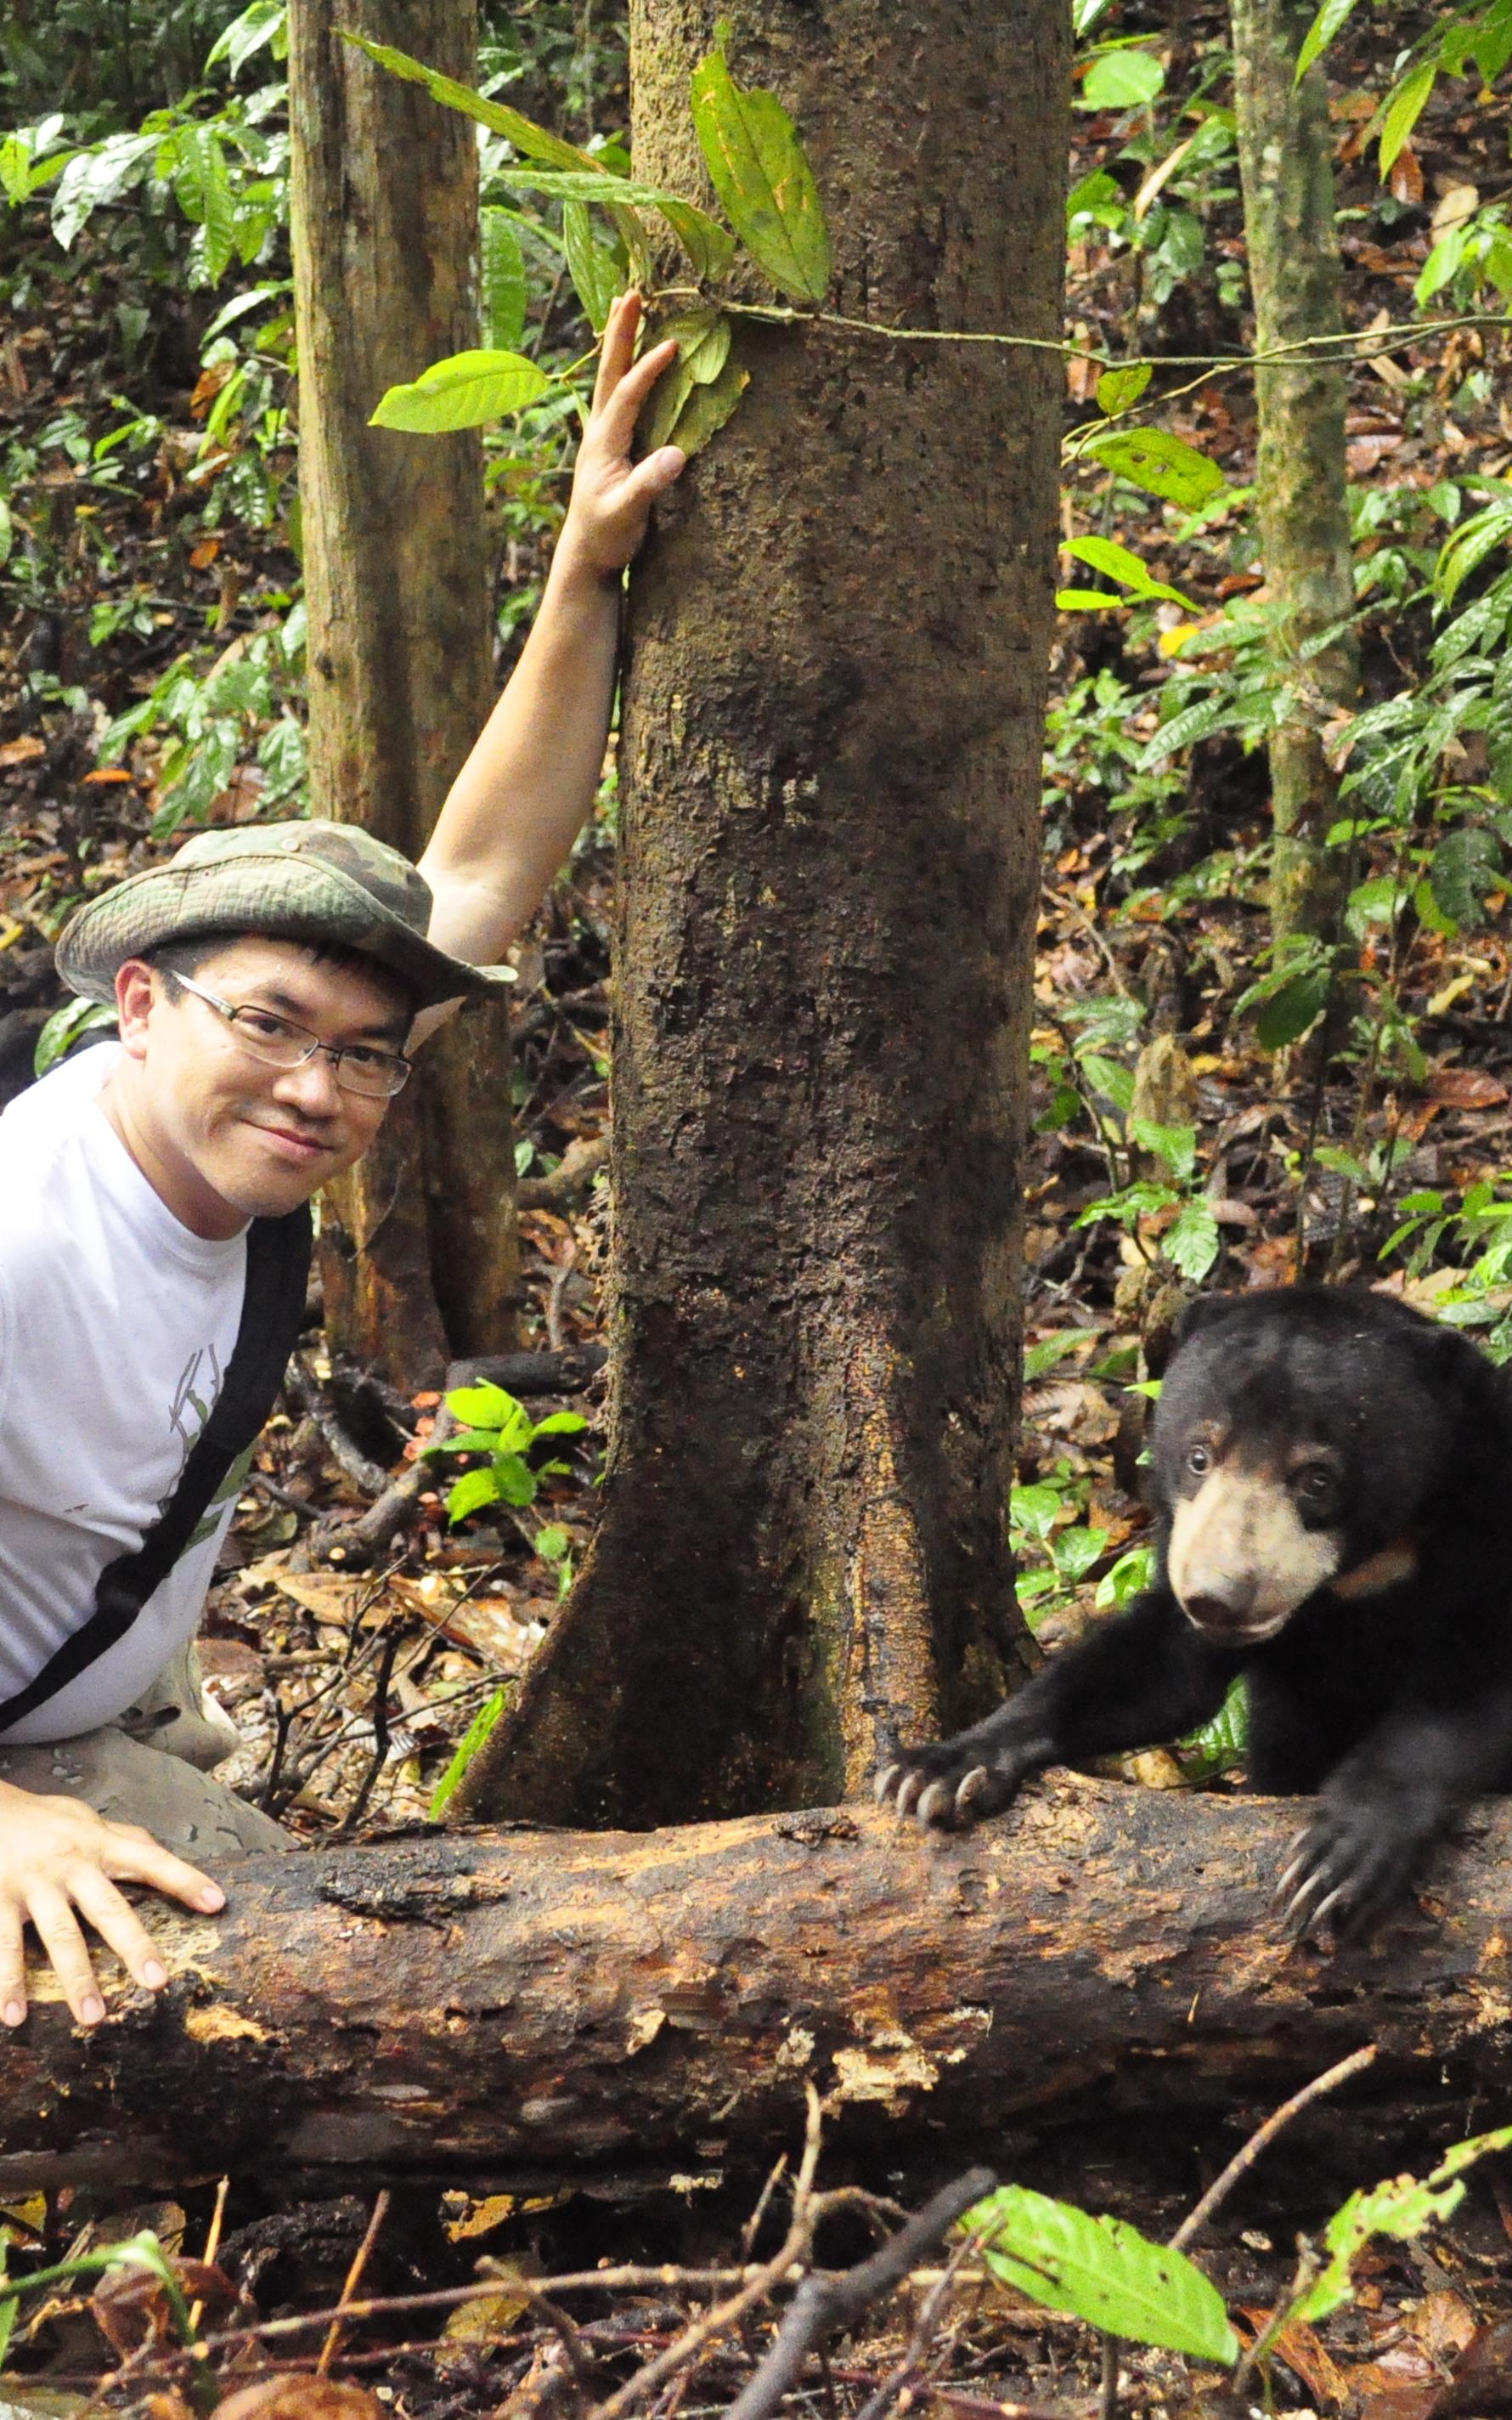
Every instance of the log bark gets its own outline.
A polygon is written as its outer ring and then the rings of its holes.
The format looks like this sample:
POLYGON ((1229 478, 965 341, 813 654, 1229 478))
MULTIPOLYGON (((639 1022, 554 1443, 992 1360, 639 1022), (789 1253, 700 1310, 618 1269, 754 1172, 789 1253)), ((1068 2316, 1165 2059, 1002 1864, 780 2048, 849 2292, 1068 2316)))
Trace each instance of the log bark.
MULTIPOLYGON (((367 426, 384 389, 476 343, 477 151, 473 126, 377 68, 340 37, 349 30, 411 52, 466 82, 476 69, 476 0, 293 0, 289 10, 292 211, 300 365, 301 485, 308 602, 310 750, 314 813, 357 821, 413 859, 421 854, 451 783, 492 706, 494 689, 481 439, 476 431, 428 439, 367 426)), ((409 1388, 434 1383, 451 1357, 510 1345, 517 1270, 505 1011, 471 1008, 427 1046, 423 1077, 395 1100, 374 1148, 323 1200, 320 1244, 326 1318, 332 1343, 409 1388)))
MULTIPOLYGON (((1259 436, 1255 481, 1266 582, 1281 616, 1276 670, 1297 694, 1297 710, 1270 740, 1273 823, 1273 927, 1276 937, 1335 934, 1348 879, 1346 854, 1327 847, 1324 839, 1337 814, 1339 778, 1326 756, 1321 730, 1332 712, 1358 705, 1359 658, 1356 635, 1348 628, 1304 661, 1300 649, 1352 615, 1354 592, 1346 467, 1346 371, 1338 362, 1316 356, 1265 363, 1255 371, 1259 436)), ((1261 354, 1340 333, 1343 320, 1326 77, 1316 66, 1297 84, 1294 70, 1315 12, 1311 0, 1232 0, 1237 124, 1257 346, 1261 354)))
POLYGON ((1435 2123, 1443 2140, 1505 2118, 1512 2065, 1504 1876, 1512 1854, 1512 1805, 1488 1801, 1413 1904, 1371 1944, 1331 1958, 1285 1946, 1267 1923, 1267 1899, 1300 1816, 1297 1801, 1202 1800, 1057 1775, 1005 1820, 958 1840, 931 1838, 872 1808, 833 1808, 631 1836, 481 1830, 250 1862, 230 1875, 230 1906, 218 1922, 152 1912, 172 1982, 162 2001, 121 1985, 98 2033, 82 2037, 44 1986, 0 2073, 0 2189, 88 2178, 162 2184, 234 2170, 608 2180, 742 2162, 798 2139, 806 2078, 825 2096, 831 2149, 897 2164, 965 2153, 1044 2180, 1057 2146, 1092 2133, 1105 2169, 1121 2128, 1180 2146, 1198 2180, 1288 2091, 1369 2039, 1382 2055, 1330 2119, 1367 2167, 1377 2109, 1390 2108, 1394 2165, 1411 2116, 1435 2123))
MULTIPOLYGON (((601 1523, 579 1588, 464 1787, 470 1811, 566 1823, 656 1823, 808 1803, 856 1790, 889 1740, 958 1726, 1002 1696, 1019 1639, 1004 1522, 1018 1400, 1021 1155, 1037 880, 1041 735, 1051 613, 1059 378, 1055 353, 887 339, 886 326, 1058 334, 1069 72, 1062 10, 1024 0, 986 12, 949 0, 903 15, 886 0, 845 0, 820 11, 743 0, 729 11, 731 71, 780 94, 811 159, 835 242, 834 308, 878 329, 739 327, 734 348, 751 380, 733 417, 665 502, 632 580, 622 742, 621 898, 616 975, 611 1446, 601 1523)), ((687 77, 713 37, 703 0, 637 0, 630 30, 636 171, 670 190, 711 200, 687 109, 687 77)))

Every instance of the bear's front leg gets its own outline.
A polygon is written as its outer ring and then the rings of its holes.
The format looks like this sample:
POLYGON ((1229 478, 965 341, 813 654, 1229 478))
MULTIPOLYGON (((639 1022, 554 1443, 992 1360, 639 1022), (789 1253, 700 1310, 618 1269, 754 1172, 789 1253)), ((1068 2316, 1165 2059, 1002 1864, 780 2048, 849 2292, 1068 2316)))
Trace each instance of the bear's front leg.
POLYGON ((978 1822, 1007 1806, 1024 1780, 1042 1767, 1165 1743, 1217 1714, 1240 1661, 1213 1649, 1198 1636, 1166 1588, 1156 1588, 1044 1668, 1026 1686, 982 1722, 939 1745, 905 1747, 878 1773, 876 1798, 934 1828, 952 1829, 978 1822))
POLYGON ((1428 1848, 1445 1832, 1458 1807, 1480 1791, 1504 1784, 1512 1744, 1512 1691, 1489 1682, 1469 1704, 1409 1704, 1400 1708, 1335 1768, 1322 1787, 1319 1814, 1296 1839, 1276 1891, 1283 1927, 1295 1939, 1315 1938, 1327 1928, 1337 1942, 1361 1935, 1404 1893, 1428 1848))

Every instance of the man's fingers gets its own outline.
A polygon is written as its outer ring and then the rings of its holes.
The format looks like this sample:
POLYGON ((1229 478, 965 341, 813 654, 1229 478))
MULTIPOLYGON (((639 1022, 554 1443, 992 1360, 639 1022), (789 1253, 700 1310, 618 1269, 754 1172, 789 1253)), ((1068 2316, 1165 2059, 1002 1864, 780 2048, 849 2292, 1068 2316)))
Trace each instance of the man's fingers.
POLYGON ((133 1910, 110 1880, 95 1869, 83 1869, 71 1882, 76 1905, 138 1983, 150 1990, 162 1989, 167 1980, 167 1973, 153 1941, 133 1910))
POLYGON ((27 2006, 24 1969, 23 1928, 20 1910, 9 1900, 0 1901, 0 2021, 10 2026, 19 2025, 24 2019, 27 2006))
POLYGON ((76 2021, 88 2026, 99 2023, 106 2013, 81 1929, 63 1891, 52 1884, 36 1884, 28 1895, 28 1914, 76 2021))
POLYGON ((652 387, 676 356, 676 340, 669 338, 654 347, 629 366, 600 400, 595 391, 594 434, 600 439, 607 453, 613 458, 627 456, 640 411, 652 387))
POLYGON ((648 509, 674 482, 686 466, 687 456, 679 446, 666 446, 659 449, 636 467, 624 483, 623 498, 624 504, 643 505, 648 509))
POLYGON ((591 409, 596 413, 603 408, 630 366, 640 313, 640 298, 634 288, 614 300, 604 331, 591 409))
POLYGON ((213 1879, 162 1846, 148 1833, 133 1838, 126 1836, 126 1827, 112 1827, 111 1850, 102 1869, 112 1881, 134 1881, 148 1885, 200 1911, 216 1914, 225 1905, 224 1892, 213 1879))

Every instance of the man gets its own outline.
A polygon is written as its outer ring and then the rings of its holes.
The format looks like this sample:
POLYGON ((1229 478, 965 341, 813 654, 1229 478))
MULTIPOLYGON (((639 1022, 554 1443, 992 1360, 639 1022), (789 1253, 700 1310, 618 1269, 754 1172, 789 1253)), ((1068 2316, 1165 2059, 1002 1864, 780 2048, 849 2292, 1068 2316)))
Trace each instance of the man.
POLYGON ((318 1187, 351 1166, 374 1138, 415 1047, 460 1000, 505 979, 493 961, 533 909, 592 806, 612 692, 620 573, 686 458, 673 447, 631 464, 637 413, 674 348, 664 343, 631 365, 640 303, 632 293, 612 309, 567 512, 534 628, 502 698, 450 793, 418 872, 362 831, 316 822, 201 833, 166 867, 131 877, 79 909, 59 941, 58 968, 74 990, 116 1001, 121 1042, 85 1052, 22 1096, 0 1121, 0 2014, 12 2026, 26 2016, 23 1930, 32 1923, 79 2023, 104 2016, 82 1924, 87 1921, 146 1988, 162 1989, 167 1976, 118 1882, 147 1885, 206 1913, 224 1905, 222 1886, 196 1864, 289 1845, 286 1834, 202 1772, 229 1753, 236 1737, 200 1703, 192 1643, 239 1470, 230 1456, 164 1575, 147 1568, 221 1394, 248 1295, 249 1237, 280 1236, 318 1187), (103 1612, 112 1574, 133 1569, 148 1592, 114 1623, 103 1612))

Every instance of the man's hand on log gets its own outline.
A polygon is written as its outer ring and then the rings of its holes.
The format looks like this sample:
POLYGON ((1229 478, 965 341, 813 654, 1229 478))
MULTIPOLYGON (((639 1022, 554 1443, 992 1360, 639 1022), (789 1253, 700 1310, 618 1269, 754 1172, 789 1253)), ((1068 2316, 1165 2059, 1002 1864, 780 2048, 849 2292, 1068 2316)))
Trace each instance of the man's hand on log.
POLYGON ((224 1894, 213 1880, 165 1849, 141 1827, 107 1820, 81 1802, 65 1796, 42 1796, 0 1782, 0 2016, 8 2025, 19 2025, 26 2014, 23 1930, 29 1920, 42 1944, 76 2021, 85 2026, 98 2024, 106 2014, 79 1918, 83 1916, 120 1959, 137 1983, 160 1991, 169 1979, 149 1935, 116 1884, 124 1881, 146 1884, 205 1914, 215 1913, 224 1906, 224 1894))
POLYGON ((603 579, 619 572, 640 546, 654 504, 682 473, 687 456, 677 446, 663 446, 637 464, 630 458, 638 416, 657 379, 675 358, 676 345, 670 340, 651 348, 637 363, 632 358, 642 308, 640 295, 632 290, 615 300, 606 325, 593 402, 579 454, 568 511, 557 550, 603 579))

